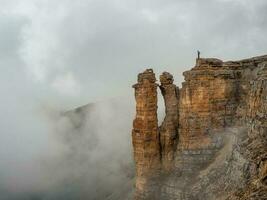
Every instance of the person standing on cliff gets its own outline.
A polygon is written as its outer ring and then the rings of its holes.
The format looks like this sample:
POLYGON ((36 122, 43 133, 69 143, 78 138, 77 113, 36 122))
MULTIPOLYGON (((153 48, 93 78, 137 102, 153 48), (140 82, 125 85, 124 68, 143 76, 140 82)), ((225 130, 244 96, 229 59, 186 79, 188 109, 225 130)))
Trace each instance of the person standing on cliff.
POLYGON ((197 50, 197 58, 200 59, 200 52, 201 51, 197 50))

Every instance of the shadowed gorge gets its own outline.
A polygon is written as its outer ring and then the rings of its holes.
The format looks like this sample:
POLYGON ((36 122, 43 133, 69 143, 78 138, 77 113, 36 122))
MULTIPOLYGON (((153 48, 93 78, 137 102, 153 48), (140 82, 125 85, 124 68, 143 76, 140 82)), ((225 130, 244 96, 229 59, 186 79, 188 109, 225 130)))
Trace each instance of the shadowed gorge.
POLYGON ((133 124, 132 138, 136 168, 136 188, 135 199, 139 200, 152 199, 187 200, 242 199, 267 199, 266 176, 267 158, 267 126, 266 121, 267 109, 267 56, 261 56, 237 61, 230 61, 226 62, 213 58, 196 58, 196 65, 190 70, 183 73, 185 79, 180 89, 173 84, 173 76, 165 71, 160 77, 160 85, 157 84, 153 70, 149 69, 138 75, 138 83, 134 85, 136 102, 136 117, 133 124), (159 85, 165 104, 165 119, 159 127, 157 120, 157 89, 159 85))

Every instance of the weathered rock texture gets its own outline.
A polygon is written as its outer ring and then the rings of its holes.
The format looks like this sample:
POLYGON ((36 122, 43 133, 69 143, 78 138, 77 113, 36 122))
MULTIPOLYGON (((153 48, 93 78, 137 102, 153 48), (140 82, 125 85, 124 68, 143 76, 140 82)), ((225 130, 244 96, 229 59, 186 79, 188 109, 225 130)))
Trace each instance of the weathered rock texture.
POLYGON ((178 129, 179 95, 179 88, 174 85, 173 82, 173 76, 167 72, 164 72, 160 77, 160 83, 161 81, 160 89, 162 94, 164 98, 165 106, 165 113, 166 115, 162 124, 159 129, 160 133, 160 137, 161 155, 162 165, 163 169, 168 170, 168 171, 173 169, 174 167, 174 158, 177 146, 178 138, 178 129))
POLYGON ((147 69, 145 72, 138 75, 138 83, 133 86, 135 88, 136 110, 136 117, 133 123, 132 139, 134 150, 134 157, 136 164, 136 185, 137 191, 143 192, 147 183, 146 178, 155 174, 158 169, 159 171, 160 163, 160 154, 159 133, 158 129, 157 108, 157 87, 155 75, 152 69, 147 69))
POLYGON ((138 76, 138 83, 134 87, 136 91, 137 111, 133 132, 133 145, 136 164, 136 199, 205 200, 226 199, 231 200, 244 199, 267 199, 267 92, 267 55, 238 61, 232 61, 224 62, 218 59, 210 58, 201 58, 196 60, 196 66, 189 71, 184 72, 185 81, 180 90, 173 84, 173 76, 165 71, 160 77, 160 87, 165 103, 166 116, 161 126, 157 125, 157 86, 155 76, 152 70, 148 70, 138 76))

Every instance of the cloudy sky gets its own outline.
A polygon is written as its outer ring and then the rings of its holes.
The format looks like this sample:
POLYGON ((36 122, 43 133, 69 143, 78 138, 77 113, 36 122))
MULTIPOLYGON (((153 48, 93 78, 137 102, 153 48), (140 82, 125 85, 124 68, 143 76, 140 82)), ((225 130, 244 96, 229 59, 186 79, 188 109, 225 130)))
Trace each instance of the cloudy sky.
POLYGON ((1 94, 0 115, 0 177, 6 172, 1 170, 17 164, 21 160, 29 159, 39 151, 49 148, 50 140, 47 136, 47 126, 42 123, 42 118, 39 114, 54 109, 68 109, 89 103, 116 97, 127 96, 133 100, 133 90, 130 86, 136 82, 136 75, 148 67, 154 69, 158 74, 165 70, 174 74, 175 80, 178 85, 183 79, 181 73, 194 65, 197 50, 200 49, 202 57, 215 57, 227 60, 240 59, 258 55, 267 54, 267 0, 261 0, 115 0, 0 0, 0 90, 1 94), (6 159, 14 155, 15 159, 6 159))
POLYGON ((182 81, 181 73, 193 65, 197 49, 201 50, 203 57, 218 57, 224 59, 238 59, 267 53, 267 2, 263 0, 206 0, 202 1, 192 0, 144 0, 140 1, 120 0, 56 0, 0 0, 0 49, 1 89, 9 94, 33 96, 41 101, 49 101, 54 104, 71 107, 102 99, 131 93, 131 86, 135 81, 137 73, 148 67, 152 67, 159 73, 165 69, 175 74, 177 84, 182 81))

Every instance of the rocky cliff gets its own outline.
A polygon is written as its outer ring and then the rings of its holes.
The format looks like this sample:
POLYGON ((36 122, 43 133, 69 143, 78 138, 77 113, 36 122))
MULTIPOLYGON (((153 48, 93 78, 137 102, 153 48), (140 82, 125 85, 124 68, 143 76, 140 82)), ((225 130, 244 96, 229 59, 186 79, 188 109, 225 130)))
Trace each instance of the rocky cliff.
POLYGON ((146 199, 210 200, 219 199, 267 199, 267 55, 243 60, 224 62, 218 59, 210 58, 201 58, 196 60, 196 64, 191 70, 184 72, 185 80, 180 89, 173 84, 173 76, 166 72, 160 75, 160 86, 156 82, 156 78, 153 70, 149 69, 138 75, 138 83, 134 85, 136 102, 136 117, 133 124, 132 138, 136 168, 136 190, 135 199, 141 200, 146 199), (157 87, 159 87, 164 99, 166 115, 162 124, 158 126, 157 113, 157 87))

